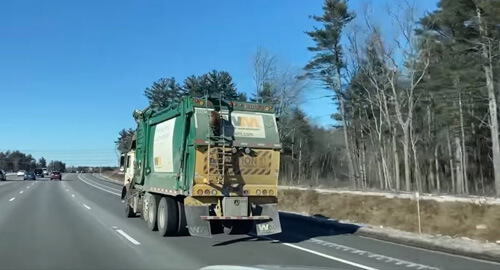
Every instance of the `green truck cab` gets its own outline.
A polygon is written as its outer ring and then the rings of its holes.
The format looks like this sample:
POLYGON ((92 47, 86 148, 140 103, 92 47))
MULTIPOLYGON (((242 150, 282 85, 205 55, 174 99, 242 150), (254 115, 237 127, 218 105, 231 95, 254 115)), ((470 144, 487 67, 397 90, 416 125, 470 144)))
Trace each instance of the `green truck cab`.
POLYGON ((266 235, 280 233, 281 229, 277 205, 277 200, 280 151, 281 147, 273 105, 206 98, 184 97, 177 106, 156 110, 149 108, 143 111, 135 110, 134 115, 137 125, 129 152, 123 155, 120 164, 125 173, 125 179, 122 191, 122 199, 126 204, 125 210, 128 218, 140 214, 151 230, 158 230, 162 236, 187 234, 208 237, 220 230, 229 233, 246 233, 253 231, 258 235, 266 235))

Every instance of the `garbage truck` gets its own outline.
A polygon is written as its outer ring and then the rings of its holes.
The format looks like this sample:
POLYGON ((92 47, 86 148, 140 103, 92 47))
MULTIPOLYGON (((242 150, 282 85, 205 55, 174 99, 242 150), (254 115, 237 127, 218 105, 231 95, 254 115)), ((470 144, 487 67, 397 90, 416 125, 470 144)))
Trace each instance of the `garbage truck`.
POLYGON ((127 217, 134 217, 138 215, 144 220, 150 230, 157 231, 163 236, 187 235, 209 237, 216 233, 269 235, 282 232, 278 210, 278 181, 281 144, 279 138, 277 119, 272 105, 267 104, 224 100, 220 98, 204 97, 205 98, 184 97, 176 105, 160 109, 149 107, 143 110, 135 110, 133 114, 137 126, 128 152, 121 155, 120 166, 125 176, 121 197, 125 205, 125 213, 127 217))

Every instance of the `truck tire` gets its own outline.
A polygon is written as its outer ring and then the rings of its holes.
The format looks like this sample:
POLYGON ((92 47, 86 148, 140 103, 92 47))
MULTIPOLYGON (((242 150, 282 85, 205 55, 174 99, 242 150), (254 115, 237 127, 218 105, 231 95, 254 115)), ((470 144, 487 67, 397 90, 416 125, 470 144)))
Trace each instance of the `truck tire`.
POLYGON ((142 202, 142 208, 140 218, 146 222, 148 221, 148 208, 149 210, 148 204, 148 200, 146 199, 148 195, 144 196, 143 195, 142 202))
POLYGON ((233 221, 229 222, 224 222, 223 225, 224 234, 238 235, 241 234, 248 234, 251 230, 253 226, 253 221, 233 221))
POLYGON ((157 217, 158 229, 161 236, 172 236, 177 234, 178 230, 178 208, 176 200, 171 197, 162 197, 158 206, 158 213, 157 217))
POLYGON ((158 203, 160 199, 160 196, 153 194, 149 194, 148 207, 148 213, 147 224, 149 229, 155 232, 158 228, 157 221, 157 215, 158 203))
POLYGON ((185 210, 183 201, 179 200, 177 200, 178 214, 178 229, 177 234, 183 236, 188 235, 187 223, 186 221, 185 210))

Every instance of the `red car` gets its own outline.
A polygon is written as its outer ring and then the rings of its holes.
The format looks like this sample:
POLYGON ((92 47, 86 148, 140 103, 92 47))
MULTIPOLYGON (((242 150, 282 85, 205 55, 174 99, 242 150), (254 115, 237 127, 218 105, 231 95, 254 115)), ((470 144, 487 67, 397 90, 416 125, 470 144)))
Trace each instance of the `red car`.
POLYGON ((51 172, 50 176, 50 180, 59 179, 57 180, 62 180, 62 177, 60 172, 59 172, 53 171, 55 172, 51 172))

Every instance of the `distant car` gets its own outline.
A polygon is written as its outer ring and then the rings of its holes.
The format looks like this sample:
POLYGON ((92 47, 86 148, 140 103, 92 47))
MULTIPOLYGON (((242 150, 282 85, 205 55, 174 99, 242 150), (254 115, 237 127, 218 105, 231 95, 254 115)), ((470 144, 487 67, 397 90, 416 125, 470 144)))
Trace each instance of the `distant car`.
POLYGON ((23 170, 19 170, 17 173, 17 176, 24 176, 26 173, 27 172, 23 170))
POLYGON ((43 170, 41 169, 35 169, 34 172, 37 177, 42 177, 43 179, 44 175, 43 170))
POLYGON ((36 176, 34 172, 27 172, 29 173, 25 173, 24 178, 24 180, 36 180, 36 176))
POLYGON ((6 179, 6 175, 5 171, 1 170, 0 171, 0 181, 5 181, 6 179))
POLYGON ((60 172, 56 171, 52 171, 54 172, 51 172, 50 176, 50 180, 59 179, 57 180, 62 180, 62 176, 60 172))

